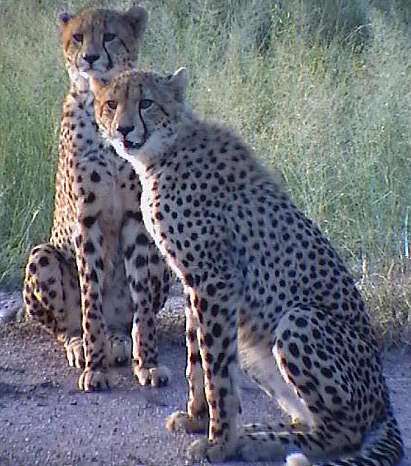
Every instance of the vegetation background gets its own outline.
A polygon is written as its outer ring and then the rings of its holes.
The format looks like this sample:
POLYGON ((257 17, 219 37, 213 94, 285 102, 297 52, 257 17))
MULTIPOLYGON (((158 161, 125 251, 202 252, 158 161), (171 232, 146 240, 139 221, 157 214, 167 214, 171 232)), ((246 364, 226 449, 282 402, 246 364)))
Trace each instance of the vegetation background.
MULTIPOLYGON (((141 61, 142 66, 171 71, 182 65, 188 66, 191 78, 190 97, 194 108, 205 115, 223 120, 238 130, 268 165, 280 170, 297 204, 322 227, 354 270, 375 315, 377 324, 390 341, 409 338, 411 325, 410 241, 411 237, 411 2, 404 0, 152 0, 144 4, 151 14, 141 61)), ((61 3, 56 0, 0 0, 0 283, 3 287, 20 284, 27 254, 33 245, 47 240, 51 224, 60 111, 68 83, 61 56, 56 19, 61 3)), ((131 2, 118 0, 89 2, 70 0, 64 6, 74 12, 85 5, 126 9, 131 2)))

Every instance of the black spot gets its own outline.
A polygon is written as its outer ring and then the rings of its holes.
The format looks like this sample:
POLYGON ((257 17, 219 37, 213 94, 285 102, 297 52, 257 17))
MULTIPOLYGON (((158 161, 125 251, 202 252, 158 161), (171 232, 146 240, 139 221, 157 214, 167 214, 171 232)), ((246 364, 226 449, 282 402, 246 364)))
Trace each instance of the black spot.
POLYGON ((84 201, 86 202, 84 203, 93 203, 95 201, 96 197, 94 193, 92 192, 90 192, 87 197, 86 197, 84 201))
POLYGON ((287 329, 288 330, 285 330, 282 334, 282 339, 285 341, 287 341, 291 335, 291 331, 287 329))
POLYGON ((219 323, 215 323, 213 326, 212 331, 213 336, 217 338, 221 336, 222 330, 222 328, 220 324, 219 323))
POLYGON ((302 328, 306 327, 308 324, 307 320, 306 319, 302 317, 298 317, 295 322, 295 325, 296 323, 297 327, 302 328))
POLYGON ((199 304, 199 309, 200 311, 205 312, 207 310, 208 306, 208 301, 203 298, 201 298, 199 304))
POLYGON ((308 356, 303 356, 302 359, 303 363, 307 369, 311 369, 312 365, 310 358, 306 357, 308 356))
POLYGON ((157 254, 153 254, 150 258, 151 265, 152 264, 158 264, 160 262, 160 258, 159 257, 157 254))
POLYGON ((47 257, 43 256, 41 256, 39 260, 39 262, 40 266, 45 267, 49 265, 49 261, 47 257))
POLYGON ((93 171, 90 176, 90 179, 91 181, 96 183, 101 181, 101 176, 95 171, 93 171))
POLYGON ((333 373, 329 368, 327 368, 323 367, 322 369, 321 367, 321 372, 325 377, 330 378, 332 377, 333 373))
POLYGON ((90 278, 93 282, 97 283, 98 281, 98 277, 96 272, 95 269, 93 269, 90 274, 90 278))
POLYGON ((95 263, 96 267, 100 269, 100 270, 104 270, 104 266, 103 262, 101 258, 98 258, 95 263))
POLYGON ((91 228, 91 226, 95 223, 96 219, 96 218, 92 216, 88 216, 83 219, 83 223, 87 228, 91 228))
POLYGON ((91 254, 95 252, 95 248, 93 243, 89 240, 85 242, 84 247, 84 252, 87 254, 91 254))
POLYGON ((210 284, 208 284, 206 288, 207 294, 210 296, 214 296, 216 292, 216 289, 214 285, 210 284))
POLYGON ((325 386, 325 392, 332 395, 335 395, 337 392, 336 388, 332 386, 327 386, 329 385, 325 386))
POLYGON ((140 255, 138 255, 135 260, 135 267, 138 268, 144 267, 146 264, 146 260, 144 256, 140 255))
POLYGON ((300 370, 296 365, 291 362, 287 362, 287 367, 290 372, 293 376, 299 376, 300 374, 300 370))
POLYGON ((190 274, 186 274, 184 278, 188 286, 192 287, 194 284, 194 280, 192 275, 190 274))
POLYGON ((326 353, 325 352, 321 350, 317 350, 317 355, 319 358, 320 359, 324 361, 327 361, 328 358, 326 353))
POLYGON ((316 339, 321 339, 321 334, 318 329, 314 328, 312 334, 313 332, 313 337, 316 339))
POLYGON ((295 343, 290 343, 288 348, 289 348, 290 353, 296 358, 298 358, 300 354, 298 347, 295 343))
POLYGON ((125 256, 128 261, 131 257, 135 249, 135 244, 128 246, 125 251, 125 256))
POLYGON ((225 398, 223 397, 227 396, 228 392, 226 388, 225 387, 221 387, 219 390, 219 393, 220 397, 225 398))
POLYGON ((205 336, 204 340, 206 345, 206 346, 211 347, 213 344, 213 336, 212 338, 211 334, 207 333, 205 336))
POLYGON ((136 237, 136 244, 143 246, 146 246, 148 244, 148 240, 146 235, 143 232, 136 237))

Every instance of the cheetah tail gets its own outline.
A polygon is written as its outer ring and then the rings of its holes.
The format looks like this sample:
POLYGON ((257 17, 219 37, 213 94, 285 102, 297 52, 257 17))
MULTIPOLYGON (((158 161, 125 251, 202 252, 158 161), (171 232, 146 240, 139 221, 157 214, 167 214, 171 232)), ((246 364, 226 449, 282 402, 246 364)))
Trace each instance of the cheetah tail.
POLYGON ((306 458, 304 454, 299 453, 288 455, 285 466, 385 466, 393 466, 400 462, 403 455, 403 444, 399 428, 391 409, 390 409, 385 418, 373 431, 369 439, 358 455, 330 461, 322 463, 317 463, 313 464, 306 458))

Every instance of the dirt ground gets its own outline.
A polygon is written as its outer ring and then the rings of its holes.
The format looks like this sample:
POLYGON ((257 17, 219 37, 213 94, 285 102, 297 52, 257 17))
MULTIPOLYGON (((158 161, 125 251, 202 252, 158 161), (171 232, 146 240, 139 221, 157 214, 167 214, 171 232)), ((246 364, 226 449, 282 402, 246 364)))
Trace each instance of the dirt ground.
MULTIPOLYGON (((157 389, 139 387, 133 380, 130 369, 126 367, 114 370, 114 384, 111 391, 103 393, 80 393, 76 387, 79 371, 68 367, 61 348, 44 332, 37 326, 25 323, 14 323, 0 326, 0 466, 32 466, 36 465, 59 466, 126 466, 181 466, 187 464, 184 457, 185 448, 196 437, 182 434, 174 435, 167 432, 164 427, 165 417, 176 410, 185 409, 186 385, 184 376, 185 356, 181 325, 171 326, 162 324, 161 359, 173 372, 173 379, 168 387, 157 389)), ((411 349, 406 348, 386 354, 385 368, 396 413, 402 430, 406 448, 406 456, 400 465, 411 466, 411 349)), ((247 422, 269 420, 280 415, 274 402, 244 378, 241 382, 244 414, 243 419, 247 422)))

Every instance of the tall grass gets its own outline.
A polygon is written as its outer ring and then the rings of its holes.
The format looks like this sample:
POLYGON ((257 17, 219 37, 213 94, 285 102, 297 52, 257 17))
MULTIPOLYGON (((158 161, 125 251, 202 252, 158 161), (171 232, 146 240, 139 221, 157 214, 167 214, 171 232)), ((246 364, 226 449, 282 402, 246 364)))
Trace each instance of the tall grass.
MULTIPOLYGON (((266 0, 153 0, 145 5, 150 11, 150 24, 141 61, 144 66, 169 71, 183 65, 188 67, 191 77, 190 98, 195 109, 209 117, 223 120, 240 131, 267 164, 280 170, 297 204, 317 221, 354 268, 366 260, 373 271, 381 271, 387 262, 401 268, 409 255, 411 212, 411 92, 410 7, 406 1, 395 0, 386 9, 384 2, 329 0, 292 0, 285 2, 266 0)), ((47 240, 51 221, 60 108, 67 84, 57 37, 56 13, 59 2, 51 0, 0 0, 0 283, 19 280, 26 256, 32 245, 47 240)), ((130 3, 126 1, 91 2, 125 9, 130 3)), ((86 2, 73 0, 67 4, 75 11, 86 2)))

